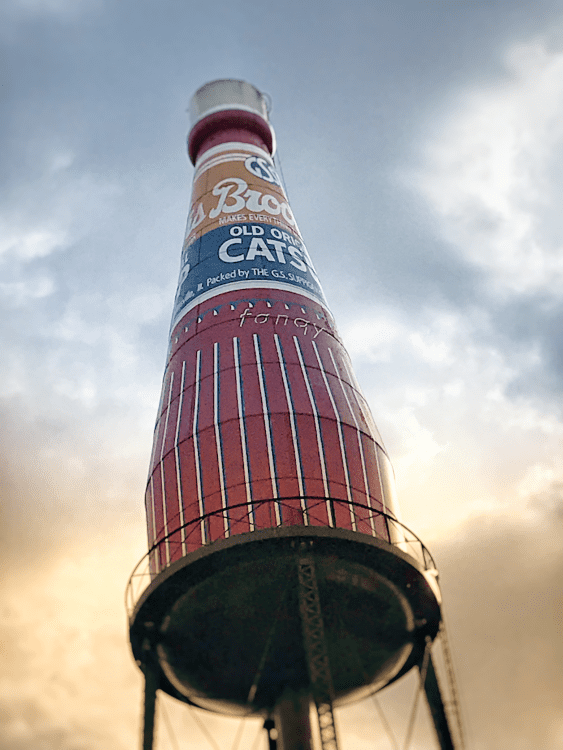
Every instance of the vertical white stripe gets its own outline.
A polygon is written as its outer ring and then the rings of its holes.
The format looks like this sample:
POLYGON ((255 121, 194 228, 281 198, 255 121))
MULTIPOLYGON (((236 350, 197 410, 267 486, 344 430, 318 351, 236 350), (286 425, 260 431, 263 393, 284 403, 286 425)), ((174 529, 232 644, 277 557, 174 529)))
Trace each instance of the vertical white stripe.
MULTIPOLYGON (((253 338, 261 398, 263 418, 264 422, 270 477, 272 489, 272 494, 274 499, 278 498, 278 494, 274 462, 270 420, 268 407, 265 390, 263 365, 261 359, 258 334, 253 334, 253 338)), ((281 516, 279 503, 275 503, 274 507, 276 519, 276 525, 281 525, 281 516)))
POLYGON ((385 489, 383 483, 382 471, 381 464, 379 458, 379 453, 377 443, 374 446, 374 451, 376 459, 378 474, 381 496, 381 501, 383 506, 383 510, 386 514, 388 512, 386 500, 386 494, 385 489))
POLYGON ((363 398, 357 381, 353 372, 344 359, 343 364, 346 371, 346 374, 351 383, 355 383, 357 388, 352 388, 357 405, 365 420, 368 427, 372 432, 371 437, 375 442, 374 449, 378 471, 380 490, 384 512, 387 512, 387 509, 379 459, 377 453, 377 441, 381 445, 383 445, 382 441, 368 406, 363 403, 363 398))
MULTIPOLYGON (((156 515, 155 510, 154 493, 153 478, 152 475, 149 483, 150 491, 150 503, 152 523, 152 539, 150 540, 150 544, 151 548, 154 544, 156 539, 156 515)), ((159 555, 158 550, 155 550, 154 553, 155 572, 159 572, 159 555)))
POLYGON ((351 523, 353 531, 357 530, 356 520, 352 503, 353 499, 351 490, 350 479, 346 456, 341 418, 339 413, 332 393, 329 384, 325 369, 320 356, 316 343, 313 341, 312 343, 323 379, 332 407, 337 425, 342 464, 344 471, 351 523))
MULTIPOLYGON (((155 426, 155 430, 153 439, 153 443, 149 463, 149 472, 151 472, 149 476, 152 476, 152 471, 154 467, 154 462, 156 446, 158 442, 159 433, 162 420, 158 416, 158 420, 155 426)), ((160 415, 160 409, 159 412, 160 415)))
POLYGON ((155 452, 156 446, 158 442, 158 438, 161 421, 161 411, 164 398, 166 382, 166 377, 165 377, 162 384, 158 407, 157 410, 157 422, 155 426, 155 432, 149 465, 152 469, 155 456, 155 452))
MULTIPOLYGON (((168 398, 167 411, 162 442, 161 446, 160 459, 161 485, 164 532, 164 536, 168 537, 168 527, 166 501, 164 464, 163 466, 164 449, 167 435, 168 420, 169 420, 172 392, 174 377, 174 372, 172 372, 170 378, 168 398)), ((170 555, 169 540, 166 538, 165 546, 167 566, 170 564, 170 555)))
POLYGON ((227 510, 225 484, 224 468, 219 421, 219 343, 215 341, 214 346, 214 425, 215 437, 220 485, 222 506, 224 511, 223 515, 225 536, 229 537, 229 520, 227 510))
POLYGON ((242 394, 242 381, 240 363, 239 338, 233 337, 233 346, 237 396, 237 400, 239 419, 239 424, 245 482, 250 530, 254 531, 255 527, 254 520, 254 513, 253 509, 248 460, 248 455, 244 417, 242 394))
POLYGON ((302 473, 301 458, 297 436, 297 431, 295 417, 295 409, 292 400, 287 379, 286 368, 278 335, 274 333, 274 336, 286 398, 291 429, 298 483, 302 512, 303 510, 304 524, 306 527, 309 523, 307 508, 304 495, 304 489, 302 473))
POLYGON ((186 535, 183 496, 181 482, 180 462, 179 451, 179 435, 183 403, 183 398, 185 379, 186 360, 183 360, 182 371, 179 400, 178 412, 174 446, 175 454, 177 487, 178 503, 181 533, 182 555, 186 555, 186 535))
MULTIPOLYGON (((157 414, 157 420, 154 433, 149 468, 148 487, 150 487, 150 509, 152 520, 152 538, 149 539, 149 547, 155 543, 157 534, 156 525, 154 497, 153 478, 155 468, 154 464, 156 448, 158 442, 162 420, 160 417, 161 411, 161 407, 164 396, 165 388, 165 378, 161 388, 161 392, 157 414)), ((158 573, 159 568, 158 563, 158 554, 155 550, 155 569, 158 573)))
MULTIPOLYGON (((332 349, 329 346, 328 350, 344 396, 353 419, 356 429, 359 450, 361 461, 366 498, 366 504, 372 509, 372 502, 366 468, 361 432, 354 410, 350 401, 343 381, 342 380, 332 349)), ((375 520, 373 514, 370 514, 370 523, 373 535, 376 535, 375 520)))
POLYGON ((194 396, 194 411, 192 429, 192 437, 194 452, 194 457, 199 511, 201 520, 200 521, 201 539, 204 546, 207 542, 207 536, 204 518, 203 520, 204 511, 202 485, 198 437, 197 429, 198 425, 200 394, 201 366, 201 349, 196 352, 196 364, 194 396))
POLYGON ((373 438, 383 447, 383 442, 380 434, 369 407, 346 354, 342 358, 342 362, 345 369, 348 380, 352 384, 355 398, 368 427, 371 431, 373 438))
MULTIPOLYGON (((299 360, 301 369, 308 394, 314 418, 319 456, 323 481, 323 485, 326 498, 330 498, 327 478, 326 463, 322 441, 319 418, 309 379, 304 362, 299 342, 296 336, 292 336, 299 360)), ((328 499, 326 504, 329 522, 330 527, 334 525, 333 511, 328 499)))

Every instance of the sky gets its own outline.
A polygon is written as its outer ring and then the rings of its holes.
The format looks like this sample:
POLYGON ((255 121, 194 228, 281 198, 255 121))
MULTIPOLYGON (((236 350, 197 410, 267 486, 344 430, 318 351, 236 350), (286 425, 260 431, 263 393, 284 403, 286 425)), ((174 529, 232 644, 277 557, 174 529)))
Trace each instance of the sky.
MULTIPOLYGON (((403 521, 421 537, 437 559, 469 750, 549 750, 563 745, 562 623, 563 539, 563 295, 563 0, 350 0, 343 2, 224 0, 200 4, 182 0, 4 0, 0 6, 0 415, 3 577, 1 607, 0 750, 122 750, 138 746, 142 681, 129 651, 123 594, 129 574, 146 550, 143 497, 193 173, 185 152, 188 101, 199 85, 219 77, 245 78, 270 95, 280 165, 294 213, 394 466, 403 521)), ((219 746, 266 750, 257 722, 240 722, 187 709, 171 700, 162 700, 157 750, 206 750, 219 746)), ((392 747, 372 702, 367 701, 337 710, 342 750, 385 750, 392 747)), ((381 702, 401 744, 417 682, 408 680, 381 693, 381 702)), ((431 729, 422 709, 410 750, 428 748, 431 729)))

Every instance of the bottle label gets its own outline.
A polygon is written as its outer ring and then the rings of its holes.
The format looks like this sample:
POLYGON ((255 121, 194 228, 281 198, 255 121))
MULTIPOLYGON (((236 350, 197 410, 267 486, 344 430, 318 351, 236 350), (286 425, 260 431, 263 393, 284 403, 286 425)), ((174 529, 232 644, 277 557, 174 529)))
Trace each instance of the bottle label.
POLYGON ((296 291, 326 306, 326 301, 312 262, 300 234, 274 166, 265 153, 252 147, 236 148, 215 150, 198 165, 194 179, 193 196, 182 257, 180 275, 173 313, 172 327, 195 305, 225 291, 258 287, 296 291))

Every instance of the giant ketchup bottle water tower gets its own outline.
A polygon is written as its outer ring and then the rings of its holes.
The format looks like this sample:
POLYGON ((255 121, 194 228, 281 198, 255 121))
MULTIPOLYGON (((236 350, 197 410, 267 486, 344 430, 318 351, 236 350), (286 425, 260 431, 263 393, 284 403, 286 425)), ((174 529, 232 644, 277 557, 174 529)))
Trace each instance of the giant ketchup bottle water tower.
POLYGON ((218 80, 201 87, 192 98, 188 152, 195 169, 192 197, 171 328, 169 352, 156 424, 146 497, 149 548, 145 569, 136 569, 128 591, 132 651, 146 678, 144 748, 152 748, 156 688, 184 701, 219 713, 264 715, 267 729, 275 725, 281 750, 311 749, 310 706, 317 706, 322 750, 338 748, 332 707, 377 691, 415 666, 424 669, 424 681, 441 748, 453 746, 429 651, 442 621, 434 562, 422 543, 397 520, 390 462, 342 343, 273 162, 275 140, 264 96, 254 86, 239 80, 218 80))

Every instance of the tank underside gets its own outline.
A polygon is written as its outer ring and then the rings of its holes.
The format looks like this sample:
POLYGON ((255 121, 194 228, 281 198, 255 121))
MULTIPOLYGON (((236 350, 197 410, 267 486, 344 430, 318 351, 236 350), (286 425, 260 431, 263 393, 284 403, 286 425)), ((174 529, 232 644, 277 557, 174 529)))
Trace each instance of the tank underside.
POLYGON ((426 636, 435 637, 440 623, 440 609, 436 591, 415 559, 385 541, 341 529, 317 527, 281 527, 231 537, 204 547, 178 561, 156 577, 139 601, 131 619, 131 639, 133 654, 142 668, 148 665, 160 672, 160 688, 177 698, 211 710, 230 714, 269 713, 287 689, 297 693, 312 692, 300 604, 303 594, 299 586, 298 565, 303 556, 313 559, 321 607, 324 644, 328 656, 336 704, 351 701, 380 689, 421 661, 426 636))

